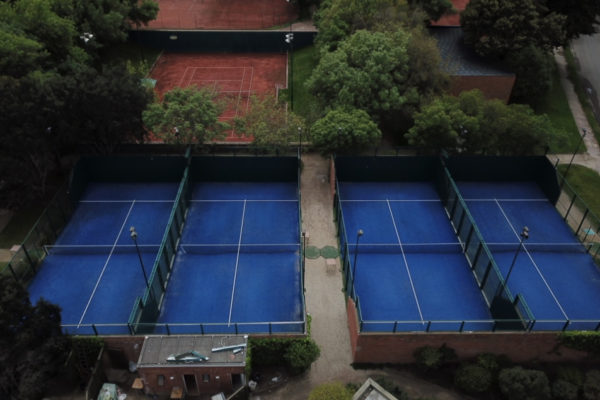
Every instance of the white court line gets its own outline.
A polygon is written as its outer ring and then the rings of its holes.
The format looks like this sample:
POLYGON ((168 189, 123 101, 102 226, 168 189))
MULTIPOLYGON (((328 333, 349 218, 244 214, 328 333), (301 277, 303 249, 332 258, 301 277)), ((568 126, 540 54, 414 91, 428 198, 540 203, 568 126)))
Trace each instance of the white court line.
POLYGON ((497 202, 498 200, 508 202, 548 202, 548 199, 543 198, 519 199, 506 199, 484 198, 464 198, 465 201, 480 202, 497 202))
POLYGON ((424 322, 424 320, 416 292, 408 264, 399 233, 396 225, 391 207, 389 200, 387 204, 395 231, 396 236, 400 247, 405 266, 409 279, 412 290, 416 303, 420 317, 422 322, 424 322))
POLYGON ((238 92, 238 96, 235 108, 235 117, 238 117, 239 111, 238 113, 241 98, 242 94, 243 85, 246 74, 246 68, 244 67, 242 76, 242 80, 240 82, 240 86, 238 92))
MULTIPOLYGON (((250 81, 248 91, 249 93, 252 92, 253 76, 254 72, 254 68, 255 67, 251 66, 251 70, 250 81)), ((248 98, 246 100, 246 108, 245 113, 247 113, 249 108, 250 100, 250 96, 248 96, 248 98)))
POLYGON ((130 203, 134 201, 138 203, 172 203, 175 201, 173 200, 80 200, 79 203, 130 203))
POLYGON ((193 200, 190 200, 190 202, 297 202, 297 200, 295 199, 288 199, 290 200, 282 199, 229 199, 197 199, 193 200))
MULTIPOLYGON (((180 79, 179 84, 178 86, 183 88, 184 87, 183 84, 184 78, 186 77, 188 70, 189 69, 194 67, 192 67, 186 66, 183 74, 180 79)), ((190 80, 191 81, 191 76, 187 86, 186 84, 187 87, 189 84, 189 82, 190 80)), ((192 75, 193 77, 193 72, 192 75)))
POLYGON ((232 310, 234 298, 236 283, 240 252, 244 223, 246 204, 244 201, 240 230, 236 260, 234 275, 232 290, 230 305, 229 315, 228 322, 228 326, 230 326, 231 322, 232 310))
POLYGON ((368 199, 358 199, 354 200, 339 200, 342 202, 441 202, 441 200, 439 199, 398 199, 394 200, 382 199, 374 199, 372 200, 368 199))
POLYGON ((80 328, 81 324, 93 298, 101 280, 117 244, 121 234, 126 224, 130 214, 134 206, 136 201, 134 199, 124 220, 120 230, 117 236, 100 274, 100 275, 95 285, 91 295, 88 301, 80 319, 77 328, 80 328))
MULTIPOLYGON (((527 244, 523 243, 523 247, 528 257, 534 266, 537 272, 546 286, 550 293, 553 299, 554 299, 565 318, 568 320, 569 318, 561 305, 558 300, 536 263, 527 249, 526 245, 527 244)), ((500 209, 511 229, 520 242, 520 236, 517 232, 508 218, 500 203, 496 199, 496 204, 500 209)))

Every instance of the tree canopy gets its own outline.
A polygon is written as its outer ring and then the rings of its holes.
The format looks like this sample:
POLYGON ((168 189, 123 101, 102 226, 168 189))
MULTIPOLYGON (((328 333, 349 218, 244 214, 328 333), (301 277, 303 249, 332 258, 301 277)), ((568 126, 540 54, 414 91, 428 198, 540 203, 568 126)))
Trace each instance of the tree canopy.
POLYGON ((356 109, 335 109, 328 112, 325 116, 314 123, 311 129, 311 137, 313 145, 317 148, 324 154, 328 154, 343 151, 354 150, 354 151, 379 144, 382 136, 381 132, 377 126, 365 111, 356 109))
POLYGON ((166 93, 161 101, 157 101, 149 106, 143 113, 143 121, 153 134, 165 142, 169 143, 202 145, 204 142, 219 138, 228 126, 218 120, 225 106, 216 100, 216 95, 210 89, 193 86, 185 88, 177 87, 166 93))
POLYGON ((461 15, 461 23, 463 27, 465 43, 473 47, 479 55, 503 58, 508 54, 532 46, 548 51, 564 44, 567 38, 565 30, 566 16, 548 8, 545 0, 471 0, 461 15))
POLYGON ((68 338, 62 334, 61 327, 60 308, 43 300, 39 300, 35 306, 30 303, 27 291, 9 275, 0 275, 0 396, 4 399, 36 400, 42 397, 48 380, 56 374, 62 366, 66 357, 69 346, 68 338))
POLYGON ((549 9, 566 17, 564 28, 567 40, 575 39, 581 35, 585 35, 594 33, 598 31, 597 27, 600 22, 600 2, 596 0, 547 0, 547 5, 549 9))
POLYGON ((318 65, 307 82, 308 88, 320 103, 323 109, 330 109, 350 107, 364 110, 377 121, 382 123, 401 114, 408 115, 412 114, 423 100, 443 91, 447 79, 440 69, 439 54, 432 40, 420 36, 416 33, 412 34, 399 30, 387 33, 360 30, 341 42, 336 50, 322 54, 318 65))
POLYGON ((518 104, 507 105, 498 100, 486 100, 479 90, 460 93, 460 97, 445 96, 437 99, 415 114, 415 124, 404 136, 411 145, 447 150, 453 152, 465 152, 471 154, 504 155, 519 155, 536 154, 545 149, 548 135, 553 129, 547 115, 536 115, 529 106, 518 104))

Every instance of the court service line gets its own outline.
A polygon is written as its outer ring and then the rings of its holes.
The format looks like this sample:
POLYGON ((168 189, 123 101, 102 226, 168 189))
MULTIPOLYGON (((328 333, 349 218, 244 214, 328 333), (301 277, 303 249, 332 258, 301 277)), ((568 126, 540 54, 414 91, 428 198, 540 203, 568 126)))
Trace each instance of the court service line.
MULTIPOLYGON (((569 318, 562 306, 555 295, 553 291, 540 270, 537 264, 527 249, 526 245, 527 244, 523 243, 523 247, 528 257, 534 266, 537 272, 546 286, 550 293, 552 297, 555 301, 558 306, 564 317, 568 320, 569 318)), ((516 237, 519 241, 521 236, 517 232, 500 204, 498 200, 496 200, 496 203, 516 237)))
POLYGON ((190 202, 297 202, 297 200, 295 199, 193 199, 195 200, 190 200, 190 202))
POLYGON ((414 296, 421 321, 424 322, 424 320, 419 302, 414 285, 411 274, 406 257, 401 240, 394 218, 389 200, 387 203, 390 214, 398 242, 405 265, 406 270, 409 278, 409 280, 412 290, 414 296))
POLYGON ((243 231, 245 216, 246 203, 244 200, 240 230, 239 238, 238 243, 238 247, 235 266, 233 283, 232 290, 230 305, 229 315, 228 322, 228 326, 230 326, 231 322, 232 310, 234 298, 236 284, 237 274, 238 269, 241 246, 243 231))
POLYGON ((516 199, 514 198, 508 199, 486 198, 464 198, 465 201, 482 202, 497 202, 498 200, 508 202, 547 202, 548 200, 549 199, 543 198, 530 198, 516 199))
POLYGON ((436 202, 438 203, 442 201, 439 199, 346 199, 340 201, 345 202, 436 202))
POLYGON ((134 199, 131 205, 120 229, 115 240, 107 258, 105 262, 99 277, 96 283, 84 310, 78 324, 77 328, 80 328, 82 322, 94 296, 97 289, 101 280, 110 260, 125 226, 134 206, 136 201, 134 199))
POLYGON ((131 199, 127 200, 80 200, 79 203, 130 203, 134 201, 138 203, 172 203, 175 201, 173 200, 134 200, 131 199))

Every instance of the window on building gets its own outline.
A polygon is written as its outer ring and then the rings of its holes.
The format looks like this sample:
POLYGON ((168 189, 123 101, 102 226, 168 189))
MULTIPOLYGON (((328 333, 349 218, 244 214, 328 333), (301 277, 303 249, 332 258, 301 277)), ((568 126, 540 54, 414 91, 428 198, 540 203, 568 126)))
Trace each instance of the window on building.
POLYGON ((208 374, 202 374, 202 381, 203 383, 207 383, 210 382, 210 375, 208 374))
POLYGON ((164 386, 165 376, 163 375, 159 375, 158 374, 157 379, 158 386, 164 386))

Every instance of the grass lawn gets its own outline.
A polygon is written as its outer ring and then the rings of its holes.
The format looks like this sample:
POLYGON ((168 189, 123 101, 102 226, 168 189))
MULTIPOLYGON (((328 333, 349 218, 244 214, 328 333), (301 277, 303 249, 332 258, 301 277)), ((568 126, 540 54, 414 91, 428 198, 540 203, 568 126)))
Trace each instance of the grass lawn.
MULTIPOLYGON (((543 113, 547 114, 553 125, 559 131, 565 132, 563 136, 554 136, 549 139, 550 153, 571 153, 575 151, 580 141, 580 135, 569 107, 567 99, 561 84, 558 70, 555 69, 553 76, 552 88, 543 99, 541 99, 534 107, 535 112, 539 114, 543 113)), ((585 152, 585 145, 582 144, 579 152, 585 152)))
POLYGON ((9 248, 15 244, 20 244, 25 238, 28 233, 42 213, 46 205, 38 204, 34 204, 30 206, 22 208, 13 215, 9 223, 0 233, 0 248, 9 248))
MULTIPOLYGON (((576 191, 595 215, 600 217, 600 175, 593 170, 583 166, 572 164, 568 172, 567 181, 572 188, 576 191)), ((558 166, 559 172, 564 173, 567 168, 567 165, 563 164, 558 166)))
MULTIPOLYGON (((305 86, 305 83, 311 75, 313 69, 316 68, 318 62, 316 46, 309 46, 298 50, 294 51, 293 62, 293 71, 288 71, 290 78, 293 73, 293 111, 297 114, 305 118, 309 124, 319 117, 319 113, 316 107, 316 101, 305 86)), ((285 99, 289 99, 289 90, 283 90, 279 92, 285 99)))
POLYGON ((102 57, 106 60, 113 60, 116 62, 129 62, 132 68, 137 71, 141 72, 143 76, 148 75, 152 66, 158 57, 161 51, 154 48, 138 45, 137 43, 129 42, 118 44, 103 50, 102 57))

